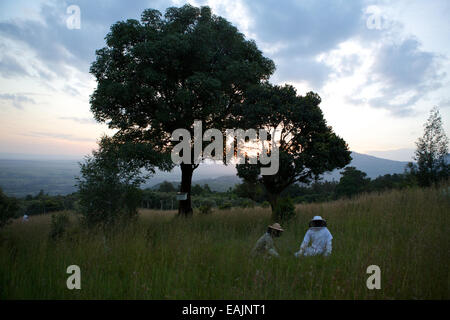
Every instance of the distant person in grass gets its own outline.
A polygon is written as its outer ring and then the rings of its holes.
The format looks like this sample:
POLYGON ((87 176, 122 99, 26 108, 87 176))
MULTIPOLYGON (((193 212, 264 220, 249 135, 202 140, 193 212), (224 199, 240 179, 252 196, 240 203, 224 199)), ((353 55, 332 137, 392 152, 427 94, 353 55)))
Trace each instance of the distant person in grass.
POLYGON ((314 216, 312 220, 309 223, 309 228, 305 235, 303 242, 301 244, 299 251, 294 253, 295 257, 305 256, 309 256, 322 255, 327 256, 331 254, 332 248, 332 240, 333 238, 329 230, 328 230, 326 221, 320 216, 314 216))
POLYGON ((273 256, 278 258, 279 255, 275 248, 273 238, 276 237, 280 237, 282 232, 285 231, 281 227, 279 223, 275 223, 270 225, 264 235, 260 237, 255 246, 253 250, 253 256, 262 255, 268 257, 273 256))

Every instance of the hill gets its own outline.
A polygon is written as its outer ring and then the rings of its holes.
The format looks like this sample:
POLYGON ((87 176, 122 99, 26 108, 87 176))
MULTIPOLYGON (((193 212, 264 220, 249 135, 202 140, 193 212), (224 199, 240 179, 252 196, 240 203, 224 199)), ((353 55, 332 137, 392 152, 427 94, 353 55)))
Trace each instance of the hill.
MULTIPOLYGON (((76 191, 75 182, 75 176, 79 175, 79 167, 76 160, 26 160, 0 159, 0 186, 6 194, 18 197, 22 197, 28 194, 36 194, 42 189, 52 195, 61 194, 67 194, 76 191)), ((225 166, 221 164, 203 164, 194 171, 193 184, 197 183, 201 185, 208 184, 213 191, 225 191, 241 181, 236 175, 236 170, 234 166, 225 166)), ((368 177, 373 178, 385 174, 402 173, 407 163, 405 162, 384 159, 354 152, 352 152, 352 161, 350 165, 367 173, 368 177)), ((181 175, 179 166, 170 172, 157 171, 155 175, 142 187, 149 188, 156 186, 164 181, 168 181, 178 183, 181 175)), ((324 174, 323 179, 328 181, 340 179, 340 170, 335 170, 330 173, 324 174)))

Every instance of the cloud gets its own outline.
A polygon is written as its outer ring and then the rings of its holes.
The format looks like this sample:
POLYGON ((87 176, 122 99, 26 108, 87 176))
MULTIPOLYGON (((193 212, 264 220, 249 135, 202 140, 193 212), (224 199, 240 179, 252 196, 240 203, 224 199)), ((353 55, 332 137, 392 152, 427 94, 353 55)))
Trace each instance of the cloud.
MULTIPOLYGON (((87 73, 91 64, 95 58, 95 50, 102 48, 105 44, 104 39, 111 25, 119 20, 132 19, 139 19, 143 9, 157 5, 161 1, 133 1, 125 5, 122 1, 81 1, 71 1, 70 5, 79 5, 81 13, 81 29, 67 29, 66 19, 70 16, 65 12, 69 4, 62 1, 50 1, 42 5, 39 14, 41 19, 37 20, 25 19, 13 19, 5 21, 0 21, 0 36, 27 46, 36 58, 44 66, 37 70, 37 75, 48 80, 53 77, 69 78, 72 74, 71 68, 75 68, 78 72, 87 73)), ((5 64, 13 66, 8 71, 4 65, 2 71, 0 63, 0 72, 10 74, 26 76, 30 74, 24 69, 20 69, 16 63, 9 56, 5 64)))
MULTIPOLYGON (((400 23, 384 16, 381 30, 371 30, 367 25, 369 4, 385 3, 374 1, 342 1, 328 0, 322 1, 268 0, 250 1, 234 0, 231 4, 222 0, 197 0, 194 5, 210 5, 216 14, 223 15, 256 41, 265 54, 276 62, 277 69, 271 81, 278 82, 306 83, 315 91, 320 92, 328 82, 339 82, 343 78, 352 76, 364 63, 364 59, 357 52, 342 55, 333 66, 320 59, 321 55, 330 57, 344 42, 355 41, 365 48, 371 48, 372 67, 366 71, 365 80, 348 89, 347 100, 353 103, 364 103, 374 108, 386 109, 399 116, 409 116, 414 109, 414 105, 425 95, 441 87, 446 74, 440 71, 440 57, 435 53, 423 50, 420 41, 410 36, 405 37, 400 23), (377 87, 377 94, 360 96, 362 87, 377 87)), ((129 2, 100 0, 101 1, 75 0, 69 3, 64 1, 49 1, 41 5, 40 20, 14 19, 0 21, 0 37, 27 47, 33 59, 24 64, 9 53, 0 57, 0 76, 7 78, 25 76, 34 76, 46 82, 73 80, 75 71, 78 80, 87 75, 91 64, 95 58, 95 50, 105 46, 104 38, 112 24, 119 20, 138 19, 145 8, 155 8, 163 12, 168 6, 181 6, 183 1, 143 0, 129 2), (78 5, 81 11, 81 29, 68 29, 66 25, 67 14, 66 10, 69 4, 78 5)), ((65 93, 75 96, 80 96, 81 87, 66 85, 60 87, 65 93)), ((86 83, 75 79, 72 83, 86 83)))
POLYGON ((421 99, 430 93, 442 87, 446 74, 441 69, 442 57, 434 53, 425 51, 421 49, 421 43, 416 39, 412 37, 403 39, 383 42, 375 52, 374 62, 369 72, 369 76, 366 83, 361 86, 369 86, 374 85, 379 88, 377 95, 366 99, 369 106, 376 108, 383 108, 389 110, 394 115, 402 117, 410 115, 414 113, 414 105, 421 99))
POLYGON ((296 82, 306 81, 319 90, 324 84, 333 70, 325 64, 316 60, 317 56, 335 48, 342 42, 354 36, 364 25, 362 19, 363 3, 358 1, 277 1, 267 0, 246 3, 251 14, 253 23, 249 29, 256 37, 257 42, 263 49, 267 48, 268 54, 277 64, 276 78, 296 82))
POLYGON ((377 54, 377 60, 373 68, 373 72, 383 77, 388 85, 400 88, 410 88, 427 81, 429 78, 433 79, 437 78, 437 66, 435 63, 436 55, 430 52, 420 51, 420 42, 413 38, 409 38, 399 42, 386 44, 381 47, 377 54))
MULTIPOLYGON (((28 75, 28 73, 26 69, 13 57, 9 55, 6 54, 1 57, 0 58, 0 75, 5 78, 10 78, 16 76, 28 75)), ((2 45, 2 49, 4 49, 3 47, 2 45)))
POLYGON ((438 104, 437 103, 438 107, 443 108, 449 108, 450 106, 450 98, 446 98, 448 99, 442 99, 438 104))
POLYGON ((88 118, 70 117, 59 117, 59 119, 64 120, 68 120, 76 122, 82 124, 93 124, 98 123, 92 118, 88 118))
POLYGON ((80 94, 80 92, 74 87, 70 85, 68 85, 66 84, 63 89, 66 93, 68 93, 73 96, 79 96, 80 94))
POLYGON ((30 103, 33 104, 37 103, 33 100, 35 99, 30 98, 23 94, 11 94, 5 93, 7 94, 0 94, 0 100, 6 101, 11 103, 15 108, 22 110, 24 109, 24 104, 30 103))
POLYGON ((34 137, 38 137, 51 138, 65 140, 72 141, 89 142, 96 141, 96 139, 90 138, 79 137, 68 134, 57 133, 45 132, 31 131, 31 132, 23 134, 22 135, 34 137))

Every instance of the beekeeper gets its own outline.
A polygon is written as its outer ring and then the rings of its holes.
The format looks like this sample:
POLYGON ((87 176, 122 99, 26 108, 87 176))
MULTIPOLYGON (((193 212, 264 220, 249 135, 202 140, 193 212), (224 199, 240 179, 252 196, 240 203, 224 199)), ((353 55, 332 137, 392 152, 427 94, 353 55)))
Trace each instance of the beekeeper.
POLYGON ((326 221, 320 216, 314 216, 312 220, 309 223, 309 228, 305 235, 303 242, 302 242, 299 250, 293 254, 297 257, 304 256, 322 255, 326 256, 330 255, 332 250, 332 240, 333 238, 329 230, 328 230, 326 221))
POLYGON ((266 233, 258 239, 255 246, 253 250, 253 255, 257 255, 272 256, 278 257, 279 255, 275 248, 273 238, 280 237, 282 232, 285 231, 281 227, 279 223, 275 223, 268 226, 266 233))

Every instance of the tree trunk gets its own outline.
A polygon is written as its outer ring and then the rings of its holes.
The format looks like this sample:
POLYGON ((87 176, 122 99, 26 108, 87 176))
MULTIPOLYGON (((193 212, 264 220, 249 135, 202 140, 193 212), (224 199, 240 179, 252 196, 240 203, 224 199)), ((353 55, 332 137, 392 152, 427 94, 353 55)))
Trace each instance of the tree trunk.
POLYGON ((268 200, 271 206, 272 214, 272 220, 275 222, 279 222, 279 217, 276 215, 275 211, 276 205, 277 203, 279 198, 279 194, 273 194, 275 193, 270 194, 269 192, 268 199, 268 200))
POLYGON ((191 202, 191 188, 192 178, 193 172, 195 168, 193 164, 183 164, 183 163, 179 166, 181 167, 182 175, 181 183, 180 192, 187 193, 187 200, 180 200, 179 202, 178 215, 186 217, 192 216, 193 212, 191 202))

